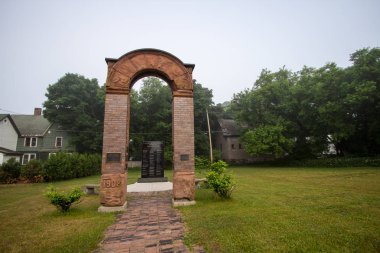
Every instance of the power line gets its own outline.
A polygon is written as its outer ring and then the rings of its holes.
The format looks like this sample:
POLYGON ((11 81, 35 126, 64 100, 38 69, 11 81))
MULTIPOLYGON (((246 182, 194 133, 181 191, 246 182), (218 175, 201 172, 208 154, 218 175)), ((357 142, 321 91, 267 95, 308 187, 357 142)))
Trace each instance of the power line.
POLYGON ((0 108, 0 111, 5 111, 5 112, 17 114, 22 114, 17 112, 16 112, 4 109, 0 108))

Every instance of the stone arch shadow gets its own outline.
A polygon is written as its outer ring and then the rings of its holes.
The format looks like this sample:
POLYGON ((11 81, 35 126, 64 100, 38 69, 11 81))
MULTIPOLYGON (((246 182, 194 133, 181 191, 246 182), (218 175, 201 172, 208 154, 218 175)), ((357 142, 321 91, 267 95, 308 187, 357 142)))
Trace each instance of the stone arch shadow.
POLYGON ((100 188, 100 200, 101 206, 98 211, 116 211, 124 208, 126 204, 128 152, 130 111, 130 92, 134 83, 141 78, 148 76, 156 76, 167 82, 172 92, 172 129, 173 161, 173 203, 181 203, 185 202, 194 203, 195 194, 194 183, 194 116, 192 72, 195 66, 194 64, 185 64, 175 56, 165 51, 154 49, 139 49, 127 53, 117 59, 106 58, 108 69, 106 85, 102 163, 102 172, 100 188))

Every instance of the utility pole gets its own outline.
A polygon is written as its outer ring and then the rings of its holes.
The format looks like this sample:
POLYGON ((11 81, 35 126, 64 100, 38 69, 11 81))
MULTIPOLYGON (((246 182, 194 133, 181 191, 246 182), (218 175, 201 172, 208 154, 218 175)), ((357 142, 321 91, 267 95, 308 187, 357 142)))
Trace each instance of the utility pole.
POLYGON ((209 139, 210 155, 210 160, 212 164, 213 162, 213 156, 212 143, 211 134, 210 125, 208 111, 206 108, 207 123, 208 125, 208 133, 209 139))

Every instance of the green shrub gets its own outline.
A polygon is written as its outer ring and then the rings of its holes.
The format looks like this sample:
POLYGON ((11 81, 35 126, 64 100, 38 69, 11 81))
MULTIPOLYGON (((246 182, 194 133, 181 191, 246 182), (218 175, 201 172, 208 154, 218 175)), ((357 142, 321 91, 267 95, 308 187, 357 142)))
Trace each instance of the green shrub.
POLYGON ((101 165, 101 156, 96 154, 80 154, 76 153, 70 154, 60 152, 52 156, 45 162, 44 167, 44 175, 46 181, 53 181, 67 179, 83 177, 100 173, 101 165))
POLYGON ((21 167, 21 170, 20 177, 28 179, 31 182, 38 183, 43 182, 44 173, 42 161, 34 159, 32 159, 25 165, 21 167))
POLYGON ((83 192, 79 189, 81 188, 76 188, 72 189, 69 193, 59 192, 51 185, 50 185, 47 190, 45 194, 48 198, 50 201, 50 203, 57 207, 57 209, 61 211, 62 212, 67 212, 73 203, 79 201, 82 196, 83 196, 83 192))
POLYGON ((222 198, 230 198, 236 184, 231 174, 227 173, 227 169, 228 165, 224 161, 220 160, 217 162, 213 162, 215 163, 211 164, 210 171, 207 173, 206 178, 209 186, 211 186, 214 191, 215 192, 222 198))
POLYGON ((12 158, 8 160, 0 166, 0 182, 5 183, 16 183, 20 175, 21 167, 20 163, 15 160, 17 159, 14 158, 12 158))
POLYGON ((65 179, 74 178, 70 169, 69 154, 63 153, 64 152, 60 152, 53 155, 51 155, 47 161, 46 161, 44 166, 45 176, 45 180, 48 181, 52 181, 65 179))
POLYGON ((204 157, 202 157, 196 156, 195 159, 195 169, 200 172, 202 173, 204 171, 208 170, 210 167, 210 160, 208 158, 204 157))

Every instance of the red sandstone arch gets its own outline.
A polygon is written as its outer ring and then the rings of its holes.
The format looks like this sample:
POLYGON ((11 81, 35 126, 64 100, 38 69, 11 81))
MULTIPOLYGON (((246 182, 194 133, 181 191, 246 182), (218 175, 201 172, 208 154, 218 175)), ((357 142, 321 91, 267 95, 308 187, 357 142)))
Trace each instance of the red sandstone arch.
POLYGON ((195 65, 193 64, 185 64, 176 57, 169 53, 155 49, 140 49, 128 53, 122 56, 118 59, 105 58, 108 65, 108 74, 106 87, 109 93, 123 93, 128 94, 135 81, 145 76, 157 76, 165 80, 170 86, 174 94, 179 94, 192 96, 193 85, 192 80, 192 72, 195 65))
POLYGON ((173 167, 173 201, 194 200, 194 124, 192 72, 195 66, 194 64, 186 64, 170 53, 155 49, 139 49, 125 54, 117 59, 106 58, 108 69, 106 85, 106 94, 102 162, 102 174, 100 194, 101 209, 105 207, 120 207, 125 204, 128 155, 130 102, 129 94, 134 83, 139 79, 146 76, 158 76, 167 82, 171 88, 173 97, 172 107, 173 167))

